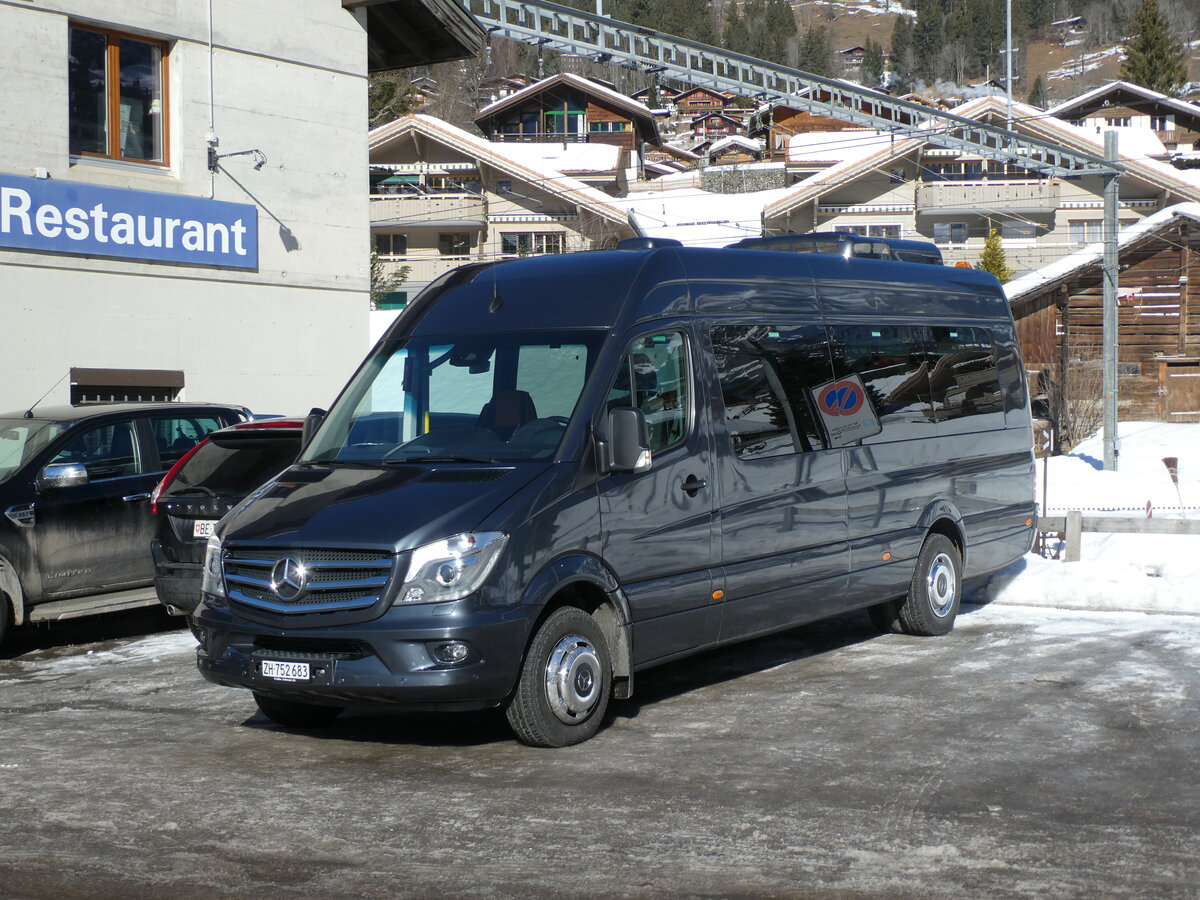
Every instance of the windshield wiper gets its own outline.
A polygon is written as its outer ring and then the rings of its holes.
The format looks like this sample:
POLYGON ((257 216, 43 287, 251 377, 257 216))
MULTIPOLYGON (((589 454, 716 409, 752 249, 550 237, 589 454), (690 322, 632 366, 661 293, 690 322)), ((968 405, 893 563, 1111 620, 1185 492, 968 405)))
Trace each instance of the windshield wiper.
POLYGON ((437 463, 447 462, 458 463, 495 464, 495 459, 469 456, 453 455, 416 455, 401 457, 390 457, 381 461, 384 464, 390 465, 399 464, 405 464, 417 462, 424 463, 428 462, 437 463))

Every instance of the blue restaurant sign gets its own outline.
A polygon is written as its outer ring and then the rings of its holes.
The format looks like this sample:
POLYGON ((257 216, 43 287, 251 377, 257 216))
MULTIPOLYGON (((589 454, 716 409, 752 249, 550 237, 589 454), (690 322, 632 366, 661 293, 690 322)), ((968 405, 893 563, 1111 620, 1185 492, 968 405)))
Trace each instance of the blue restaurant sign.
POLYGON ((0 174, 0 247, 144 260, 169 261, 196 265, 256 269, 258 264, 257 209, 253 205, 210 200, 188 196, 112 188, 80 183, 0 174))

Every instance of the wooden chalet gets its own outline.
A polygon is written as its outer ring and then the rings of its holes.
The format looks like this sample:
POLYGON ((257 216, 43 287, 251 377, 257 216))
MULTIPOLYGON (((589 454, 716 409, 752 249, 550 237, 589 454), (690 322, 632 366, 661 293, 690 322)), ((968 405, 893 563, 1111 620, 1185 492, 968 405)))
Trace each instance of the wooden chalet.
MULTIPOLYGON (((1200 422, 1200 203, 1183 203, 1163 210, 1119 232, 1118 332, 1119 419, 1173 422, 1200 422)), ((1102 245, 1095 244, 1005 285, 1014 316, 1025 364, 1049 397, 1062 433, 1064 402, 1068 417, 1075 404, 1095 401, 1102 350, 1102 245)))
POLYGON ((642 144, 658 145, 660 141, 656 117, 649 108, 598 82, 568 73, 563 73, 543 80, 487 106, 475 116, 474 122, 488 139, 497 142, 582 142, 611 144, 636 152, 642 144))
POLYGON ((730 98, 724 93, 701 87, 697 87, 680 93, 673 97, 671 102, 675 105, 679 117, 693 117, 707 112, 723 110, 730 103, 730 98))

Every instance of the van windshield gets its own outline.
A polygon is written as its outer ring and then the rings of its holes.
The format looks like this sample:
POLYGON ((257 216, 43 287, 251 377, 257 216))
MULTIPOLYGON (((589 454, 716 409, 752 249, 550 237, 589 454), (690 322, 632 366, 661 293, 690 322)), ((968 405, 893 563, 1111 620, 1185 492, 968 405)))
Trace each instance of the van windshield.
POLYGON ((561 333, 515 333, 450 337, 418 337, 383 346, 365 365, 331 411, 299 462, 306 463, 382 464, 419 461, 506 462, 548 460, 556 453, 605 336, 604 331, 561 333))
POLYGON ((5 482, 38 452, 64 430, 62 423, 44 420, 16 418, 14 419, 0 419, 0 483, 5 482))

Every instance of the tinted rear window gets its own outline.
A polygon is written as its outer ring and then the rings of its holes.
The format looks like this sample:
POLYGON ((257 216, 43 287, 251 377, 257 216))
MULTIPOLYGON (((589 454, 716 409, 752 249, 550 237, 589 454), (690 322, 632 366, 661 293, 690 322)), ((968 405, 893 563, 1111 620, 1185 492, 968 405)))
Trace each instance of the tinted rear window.
POLYGON ((300 435, 273 435, 269 439, 257 438, 252 442, 239 442, 235 445, 222 446, 210 441, 202 446, 177 475, 164 492, 163 497, 182 495, 194 492, 197 487, 202 487, 222 496, 245 496, 293 462, 300 449, 300 435))

